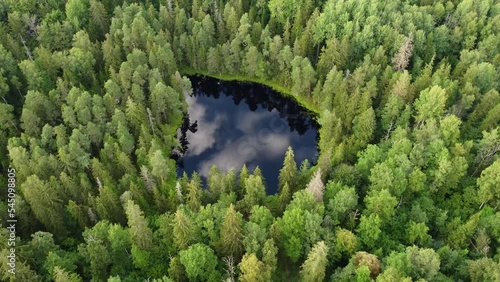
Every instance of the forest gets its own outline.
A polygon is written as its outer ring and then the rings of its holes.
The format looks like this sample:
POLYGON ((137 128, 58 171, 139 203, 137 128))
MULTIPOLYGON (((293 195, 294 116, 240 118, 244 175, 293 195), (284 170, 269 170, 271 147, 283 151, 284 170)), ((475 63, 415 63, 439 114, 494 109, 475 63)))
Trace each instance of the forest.
POLYGON ((248 282, 287 281, 500 281, 500 2, 491 0, 117 0, 1 0, 0 5, 0 222, 0 281, 88 281, 244 281, 248 282), (184 97, 193 91, 189 76, 197 74, 228 80, 251 81, 272 87, 316 114, 320 125, 317 162, 296 163, 292 147, 284 155, 276 194, 269 194, 260 168, 223 171, 213 166, 205 185, 196 172, 178 178, 172 153, 179 145, 176 133, 188 108, 184 97))

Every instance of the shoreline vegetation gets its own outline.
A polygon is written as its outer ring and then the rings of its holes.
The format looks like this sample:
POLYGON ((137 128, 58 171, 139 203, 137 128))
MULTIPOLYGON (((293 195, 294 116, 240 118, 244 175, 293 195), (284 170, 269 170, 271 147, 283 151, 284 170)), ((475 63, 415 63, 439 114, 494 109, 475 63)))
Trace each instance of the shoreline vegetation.
POLYGON ((9 194, 0 195, 0 210, 16 212, 1 214, 0 238, 10 238, 0 242, 0 281, 67 282, 95 281, 214 282, 321 282, 458 281, 497 282, 500 275, 500 28, 500 2, 492 0, 383 0, 95 0, 35 1, 4 0, 0 2, 0 157, 0 171, 15 171, 15 175, 0 173, 0 187, 10 187, 9 194), (176 164, 170 156, 178 141, 176 133, 186 111, 186 95, 192 91, 191 81, 180 73, 205 75, 225 80, 248 81, 266 85, 317 114, 320 153, 315 167, 308 162, 296 163, 294 147, 287 150, 280 166, 277 195, 266 195, 266 180, 258 167, 225 172, 213 165, 204 185, 197 171, 177 177, 176 164), (7 229, 12 216, 18 221, 7 229))
POLYGON ((285 97, 290 98, 306 109, 314 114, 314 118, 316 118, 321 114, 317 107, 303 97, 296 95, 294 95, 290 89, 280 85, 280 83, 269 80, 265 80, 257 77, 253 77, 240 74, 233 75, 227 74, 221 74, 211 73, 207 71, 197 70, 190 68, 183 68, 179 70, 182 75, 186 75, 190 76, 194 75, 198 75, 210 77, 218 79, 225 81, 247 82, 260 84, 268 87, 279 93, 285 97))

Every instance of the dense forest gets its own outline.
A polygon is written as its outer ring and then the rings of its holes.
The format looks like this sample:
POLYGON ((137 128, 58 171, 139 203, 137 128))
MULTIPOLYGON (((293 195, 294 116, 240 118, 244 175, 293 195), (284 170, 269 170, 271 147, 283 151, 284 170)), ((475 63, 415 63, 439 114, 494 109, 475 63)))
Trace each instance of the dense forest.
POLYGON ((0 5, 0 182, 1 237, 0 281, 6 281, 350 281, 500 281, 500 2, 493 0, 227 0, 1 0, 0 5), (268 85, 317 113, 320 126, 317 163, 295 163, 293 147, 285 153, 276 195, 269 195, 260 168, 222 171, 213 166, 205 185, 196 173, 178 178, 172 153, 179 145, 176 133, 188 108, 184 98, 193 91, 188 75, 201 74, 228 80, 251 81, 268 85), (8 229, 11 211, 15 210, 15 233, 8 229), (15 272, 9 263, 15 247, 15 272))

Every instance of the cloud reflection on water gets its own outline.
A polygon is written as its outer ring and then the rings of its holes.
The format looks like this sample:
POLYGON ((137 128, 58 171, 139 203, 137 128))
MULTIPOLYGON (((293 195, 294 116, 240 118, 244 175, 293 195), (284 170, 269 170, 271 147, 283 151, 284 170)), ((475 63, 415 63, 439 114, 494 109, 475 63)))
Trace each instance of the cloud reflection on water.
POLYGON ((193 77, 193 86, 195 95, 187 97, 189 122, 180 129, 184 137, 184 146, 186 150, 183 157, 178 160, 180 174, 183 170, 191 174, 195 169, 203 177, 207 177, 212 165, 216 165, 220 170, 225 172, 232 168, 239 170, 245 163, 251 171, 258 165, 261 169, 271 190, 276 190, 278 172, 282 165, 283 158, 287 148, 291 145, 295 152, 297 163, 307 158, 313 163, 316 153, 316 135, 317 125, 305 112, 303 108, 265 87, 258 85, 225 82, 218 84, 216 80, 193 77), (195 123, 197 129, 193 132, 189 129, 195 123))

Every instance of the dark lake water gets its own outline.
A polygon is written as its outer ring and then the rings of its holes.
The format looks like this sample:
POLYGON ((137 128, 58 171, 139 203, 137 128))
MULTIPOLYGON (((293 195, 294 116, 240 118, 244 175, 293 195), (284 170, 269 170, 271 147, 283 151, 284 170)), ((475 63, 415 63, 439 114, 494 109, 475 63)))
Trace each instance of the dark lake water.
POLYGON ((193 96, 185 97, 188 104, 188 114, 183 125, 178 132, 179 138, 184 148, 183 156, 177 158, 177 172, 180 177, 185 170, 189 175, 196 170, 205 181, 211 167, 214 163, 221 171, 226 172, 232 168, 239 170, 244 163, 251 172, 259 165, 266 182, 267 190, 269 194, 277 193, 278 177, 286 151, 290 145, 293 149, 298 167, 304 159, 308 159, 310 163, 314 163, 317 156, 317 135, 318 125, 314 120, 311 113, 291 99, 286 98, 269 88, 258 84, 235 82, 225 82, 210 78, 196 76, 191 78, 193 89, 193 96))

